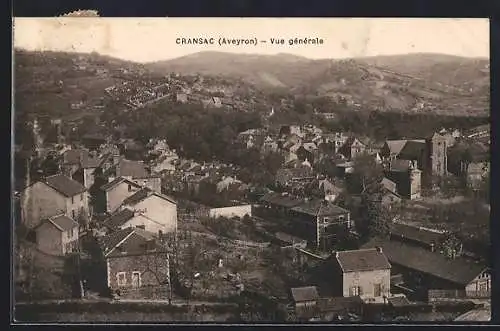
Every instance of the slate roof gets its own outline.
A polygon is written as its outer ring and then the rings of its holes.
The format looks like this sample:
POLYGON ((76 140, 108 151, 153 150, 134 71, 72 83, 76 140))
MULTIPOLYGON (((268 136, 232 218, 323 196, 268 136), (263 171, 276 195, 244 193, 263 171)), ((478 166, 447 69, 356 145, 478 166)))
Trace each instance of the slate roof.
POLYGON ((86 188, 80 183, 64 175, 60 174, 57 174, 52 176, 46 177, 44 182, 49 186, 67 197, 72 197, 76 195, 81 193, 86 192, 86 188))
POLYGON ((100 187, 102 191, 103 190, 106 191, 115 187, 119 184, 123 182, 127 182, 129 184, 134 186, 138 188, 141 187, 140 185, 132 181, 122 177, 117 177, 112 181, 105 184, 100 187))
POLYGON ((391 265, 388 260, 386 256, 383 252, 379 252, 376 248, 371 248, 367 249, 362 249, 356 250, 342 251, 336 252, 335 257, 341 268, 343 272, 355 272, 390 269, 391 265))
POLYGON ((291 292, 294 302, 310 301, 314 301, 320 298, 319 297, 318 291, 316 286, 306 286, 308 287, 291 288, 291 292))
POLYGON ((160 250, 163 248, 157 243, 155 235, 142 229, 129 227, 125 229, 114 232, 104 237, 100 238, 100 243, 106 257, 113 257, 134 254, 146 253, 147 250, 160 250))
POLYGON ((399 154, 406 144, 407 140, 387 140, 386 143, 386 145, 391 155, 399 155, 399 154))
POLYGON ((123 205, 133 205, 138 203, 143 200, 150 195, 153 191, 150 189, 146 187, 145 187, 128 197, 123 201, 123 205))
POLYGON ((290 208, 295 206, 298 205, 303 202, 303 200, 299 198, 293 196, 287 195, 283 195, 280 193, 274 192, 270 192, 266 194, 259 200, 272 204, 284 207, 290 208))
POLYGON ((436 245, 445 240, 445 235, 440 233, 435 232, 404 224, 396 223, 391 224, 391 234, 395 239, 399 238, 417 242, 422 243, 428 245, 434 244, 436 245))
POLYGON ((292 208, 293 211, 319 217, 324 216, 334 216, 349 213, 349 211, 334 204, 330 202, 320 199, 313 199, 315 200, 304 201, 299 205, 292 208))
POLYGON ((105 255, 109 253, 112 249, 134 231, 134 229, 132 228, 128 228, 120 230, 119 230, 101 238, 100 237, 100 242, 103 249, 105 255))
POLYGON ((57 216, 50 217, 48 218, 43 220, 40 224, 40 225, 45 223, 48 222, 54 226, 57 229, 62 232, 64 232, 78 227, 79 225, 77 222, 70 218, 65 215, 59 215, 57 216))
POLYGON ((392 264, 395 264, 430 275, 460 285, 465 286, 484 270, 487 268, 484 265, 468 261, 461 258, 450 259, 439 253, 432 252, 428 249, 418 247, 394 241, 374 239, 362 246, 363 248, 373 247, 381 247, 384 253, 392 264))
POLYGON ((408 140, 402 149, 399 153, 399 158, 404 159, 412 160, 416 159, 420 159, 424 154, 426 149, 426 145, 425 140, 408 140))
POLYGON ((117 176, 129 177, 136 178, 144 178, 148 176, 148 173, 144 164, 141 162, 122 159, 117 166, 116 173, 117 176))
POLYGON ((177 202, 172 198, 163 194, 161 194, 150 189, 150 188, 145 187, 140 190, 136 192, 132 195, 128 197, 123 201, 122 205, 134 205, 140 202, 146 198, 152 195, 154 195, 170 202, 176 204, 177 202))
POLYGON ((129 209, 124 209, 114 213, 108 218, 104 221, 104 226, 105 226, 111 229, 116 229, 120 227, 126 223, 126 222, 134 217, 134 211, 133 211, 129 209))

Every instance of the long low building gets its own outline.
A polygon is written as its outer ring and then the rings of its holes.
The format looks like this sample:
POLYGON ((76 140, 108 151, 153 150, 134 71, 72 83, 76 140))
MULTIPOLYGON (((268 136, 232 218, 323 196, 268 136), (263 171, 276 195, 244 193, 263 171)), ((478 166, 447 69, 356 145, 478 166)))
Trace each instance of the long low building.
POLYGON ((456 293, 460 292, 465 296, 476 296, 480 297, 487 296, 491 293, 491 275, 487 266, 458 257, 451 259, 443 255, 438 252, 434 252, 428 249, 390 240, 382 240, 374 239, 364 245, 363 248, 368 248, 381 247, 393 267, 393 272, 405 275, 406 280, 410 280, 413 285, 421 290, 424 289, 429 293, 441 290, 444 292, 449 291, 456 293))

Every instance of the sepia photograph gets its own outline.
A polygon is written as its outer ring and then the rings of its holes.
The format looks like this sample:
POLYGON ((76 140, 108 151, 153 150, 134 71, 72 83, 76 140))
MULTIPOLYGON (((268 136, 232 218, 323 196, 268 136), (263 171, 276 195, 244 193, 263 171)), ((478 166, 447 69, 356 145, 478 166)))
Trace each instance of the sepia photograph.
POLYGON ((456 324, 488 322, 491 318, 490 160, 490 38, 488 18, 104 18, 80 11, 73 15, 49 18, 13 18, 12 72, 12 225, 11 322, 21 324, 113 323, 214 324, 293 324, 435 323, 456 324))

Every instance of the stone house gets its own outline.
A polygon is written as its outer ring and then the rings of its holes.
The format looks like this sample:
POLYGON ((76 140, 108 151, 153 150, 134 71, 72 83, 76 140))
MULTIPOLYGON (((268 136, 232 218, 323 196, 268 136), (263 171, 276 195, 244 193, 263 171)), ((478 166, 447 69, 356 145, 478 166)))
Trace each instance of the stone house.
POLYGON ((21 194, 21 217, 22 221, 27 227, 32 228, 38 225, 41 220, 53 216, 63 214, 75 220, 81 217, 83 221, 88 220, 90 215, 89 211, 88 194, 87 189, 80 183, 62 174, 56 174, 34 183, 23 190, 21 194))
POLYGON ((340 296, 347 297, 359 296, 364 299, 373 299, 377 302, 383 303, 385 297, 390 297, 390 287, 391 265, 383 252, 380 248, 375 248, 371 249, 364 249, 335 252, 334 259, 334 284, 338 284, 336 290, 340 296))
POLYGON ((307 286, 305 287, 291 288, 291 293, 294 304, 296 316, 307 316, 316 310, 319 297, 318 290, 316 286, 307 286))
POLYGON ((129 179, 123 177, 119 177, 103 185, 100 189, 105 200, 105 206, 106 204, 105 212, 112 213, 117 210, 124 200, 134 194, 142 188, 138 183, 129 179))
POLYGON ((155 222, 163 227, 164 233, 177 231, 177 202, 168 196, 162 194, 151 190, 147 188, 143 188, 124 200, 120 208, 123 209, 129 209, 155 222))
POLYGON ((108 287, 115 293, 119 294, 120 297, 134 299, 160 299, 165 300, 171 298, 170 285, 170 277, 169 254, 154 235, 137 228, 127 228, 101 238, 101 245, 106 262, 106 268, 107 272, 106 277, 108 287))
POLYGON ((349 137, 339 149, 338 152, 339 153, 345 156, 347 159, 352 160, 354 159, 365 152, 366 148, 365 144, 364 144, 358 139, 354 137, 349 137))
POLYGON ((46 218, 35 228, 37 248, 41 251, 48 254, 61 256, 75 251, 78 249, 79 229, 79 225, 77 222, 63 214, 60 215, 46 218))
POLYGON ((422 184, 422 171, 418 168, 417 161, 394 159, 395 160, 388 161, 388 163, 385 167, 385 174, 388 179, 396 184, 397 190, 397 194, 403 198, 412 200, 421 198, 422 184))
POLYGON ((290 208, 290 218, 288 223, 288 227, 291 234, 299 236, 314 245, 315 249, 324 251, 328 251, 334 243, 347 236, 352 226, 349 211, 338 206, 331 202, 321 199, 303 199, 301 203, 290 208))
POLYGON ((124 229, 131 227, 135 228, 139 228, 151 233, 160 234, 158 235, 168 232, 164 225, 142 214, 144 213, 131 210, 132 209, 125 208, 117 211, 111 215, 104 221, 103 225, 108 233, 124 229))
POLYGON ((447 166, 448 162, 447 151, 447 142, 445 137, 435 132, 432 136, 425 139, 401 140, 390 140, 386 141, 380 152, 380 156, 386 160, 392 160, 396 159, 412 161, 416 161, 419 170, 421 170, 425 182, 430 183, 429 181, 432 176, 443 176, 447 174, 447 166))

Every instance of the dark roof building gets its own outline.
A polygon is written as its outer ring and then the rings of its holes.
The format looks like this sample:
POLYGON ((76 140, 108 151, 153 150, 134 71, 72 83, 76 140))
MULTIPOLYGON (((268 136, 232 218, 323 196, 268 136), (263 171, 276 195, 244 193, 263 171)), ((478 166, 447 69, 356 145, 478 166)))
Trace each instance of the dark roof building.
POLYGON ((287 208, 291 208, 300 204, 303 202, 303 199, 287 194, 285 194, 274 192, 270 192, 266 194, 259 200, 270 205, 287 208))
POLYGON ((79 194, 83 193, 87 191, 85 187, 80 183, 64 175, 60 174, 55 175, 51 176, 45 178, 44 183, 45 183, 52 188, 67 197, 72 197, 79 194))
POLYGON ((428 248, 439 245, 441 243, 447 238, 445 234, 414 226, 398 223, 392 223, 390 230, 391 239, 419 245, 428 248))
POLYGON ((481 264, 468 261, 458 257, 454 259, 450 259, 441 254, 432 252, 430 250, 394 241, 374 239, 364 245, 362 248, 381 247, 392 265, 396 265, 428 275, 460 286, 464 286, 468 284, 477 276, 487 268, 481 264))
POLYGON ((153 234, 138 228, 127 228, 112 233, 102 238, 101 239, 101 246, 103 249, 105 257, 121 256, 146 253, 148 251, 158 251, 163 249, 156 241, 156 238, 153 234))
POLYGON ((380 270, 390 269, 391 265, 388 260, 388 259, 380 249, 376 248, 371 249, 366 249, 343 251, 339 251, 335 253, 335 258, 344 273, 353 272, 380 270))
POLYGON ((134 211, 131 210, 126 208, 127 209, 124 209, 114 213, 104 221, 104 226, 111 230, 115 230, 119 228, 126 223, 126 222, 134 217, 134 211))
POLYGON ((134 161, 122 159, 116 167, 116 176, 119 177, 144 178, 147 178, 149 174, 144 164, 144 163, 138 161, 134 161))
POLYGON ((45 223, 49 223, 51 224, 57 229, 62 232, 64 232, 78 227, 79 225, 77 222, 70 218, 64 215, 59 215, 57 216, 49 217, 49 218, 42 220, 42 221, 39 226, 45 223))
POLYGON ((123 177, 118 177, 113 180, 101 186, 100 189, 104 191, 107 191, 114 188, 115 187, 119 184, 123 182, 124 182, 135 187, 136 188, 140 188, 141 186, 135 182, 130 180, 123 177))
POLYGON ((298 213, 307 214, 313 216, 321 217, 326 216, 335 216, 339 215, 348 214, 349 211, 328 201, 319 199, 313 199, 315 200, 302 201, 302 203, 292 208, 292 210, 298 213))

